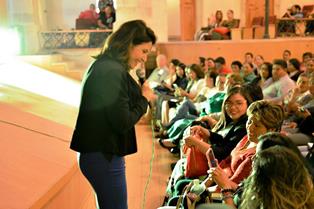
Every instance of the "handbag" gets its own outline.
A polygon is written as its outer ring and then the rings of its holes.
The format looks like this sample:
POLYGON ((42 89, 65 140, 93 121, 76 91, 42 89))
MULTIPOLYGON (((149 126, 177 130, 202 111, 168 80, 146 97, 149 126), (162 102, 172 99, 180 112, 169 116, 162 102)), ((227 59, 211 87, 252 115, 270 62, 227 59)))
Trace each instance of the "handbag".
POLYGON ((187 209, 195 209, 198 204, 207 203, 211 203, 211 193, 210 193, 207 191, 196 197, 196 199, 193 199, 193 200, 189 198, 189 193, 193 185, 193 182, 192 182, 184 188, 183 193, 184 194, 180 195, 176 205, 176 209, 183 209, 184 207, 184 201, 186 198, 187 209))
POLYGON ((213 30, 213 31, 222 35, 225 35, 229 32, 231 31, 226 27, 218 27, 213 30))
POLYGON ((207 175, 207 170, 209 169, 208 164, 207 158, 206 157, 200 150, 195 147, 189 147, 188 149, 187 147, 186 154, 187 160, 185 170, 185 176, 189 178, 197 177, 205 175, 207 175))

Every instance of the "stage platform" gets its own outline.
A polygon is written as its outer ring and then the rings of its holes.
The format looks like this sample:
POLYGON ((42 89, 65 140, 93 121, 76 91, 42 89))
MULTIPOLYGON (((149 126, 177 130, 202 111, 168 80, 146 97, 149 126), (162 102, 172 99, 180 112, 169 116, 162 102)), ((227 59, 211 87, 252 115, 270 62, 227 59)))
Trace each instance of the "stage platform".
MULTIPOLYGON (((78 168, 75 152, 69 149, 69 145, 78 110, 80 94, 80 82, 67 78, 20 61, 17 59, 7 60, 0 62, 0 151, 2 155, 0 162, 0 208, 7 209, 33 209, 37 208, 52 209, 96 209, 95 201, 92 189, 78 168)), ((126 170, 128 186, 129 209, 154 209, 160 206, 164 197, 167 180, 171 172, 169 164, 176 160, 168 151, 156 145, 152 135, 152 131, 148 121, 143 119, 136 127, 138 142, 138 153, 126 157, 126 170)))

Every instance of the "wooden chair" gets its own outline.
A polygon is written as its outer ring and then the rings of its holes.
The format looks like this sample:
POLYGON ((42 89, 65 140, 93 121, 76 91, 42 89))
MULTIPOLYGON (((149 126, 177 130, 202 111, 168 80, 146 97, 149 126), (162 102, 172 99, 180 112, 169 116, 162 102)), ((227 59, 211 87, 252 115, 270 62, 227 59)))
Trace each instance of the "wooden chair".
POLYGON ((242 39, 251 39, 255 38, 254 31, 255 33, 256 28, 262 27, 263 25, 264 19, 265 18, 261 16, 259 17, 254 17, 252 20, 252 26, 247 28, 242 28, 242 39))
POLYGON ((304 16, 304 18, 309 18, 310 14, 312 13, 314 9, 314 5, 304 5, 302 9, 302 12, 304 16))
POLYGON ((232 40, 241 40, 242 38, 242 34, 240 26, 240 19, 237 19, 238 23, 237 22, 237 27, 231 29, 231 31, 230 35, 232 40))

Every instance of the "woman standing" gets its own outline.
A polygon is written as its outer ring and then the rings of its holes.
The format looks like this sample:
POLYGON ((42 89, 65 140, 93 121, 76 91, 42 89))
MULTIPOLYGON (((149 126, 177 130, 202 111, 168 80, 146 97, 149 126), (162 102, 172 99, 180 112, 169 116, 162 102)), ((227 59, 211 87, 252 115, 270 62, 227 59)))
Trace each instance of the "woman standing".
POLYGON ((79 162, 81 171, 91 184, 95 191, 100 209, 127 209, 127 195, 124 156, 137 152, 136 138, 134 126, 141 117, 147 111, 148 100, 153 96, 153 92, 146 86, 141 89, 128 73, 129 69, 135 67, 138 62, 145 62, 148 54, 156 40, 154 32, 141 20, 133 20, 125 23, 107 39, 103 49, 85 75, 83 82, 81 101, 76 126, 72 137, 71 148, 79 153, 79 162))

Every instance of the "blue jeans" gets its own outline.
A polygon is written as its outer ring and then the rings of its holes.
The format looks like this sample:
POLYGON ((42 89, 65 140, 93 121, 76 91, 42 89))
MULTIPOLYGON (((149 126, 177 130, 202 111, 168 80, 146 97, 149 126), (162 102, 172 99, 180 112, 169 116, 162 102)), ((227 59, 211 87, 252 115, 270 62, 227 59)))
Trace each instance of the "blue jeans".
POLYGON ((81 170, 83 174, 91 184, 96 194, 99 209, 128 209, 127 200, 127 191, 125 171, 125 162, 124 157, 114 156, 110 162, 105 157, 101 152, 93 152, 91 153, 81 153, 79 156, 79 165, 81 170))

